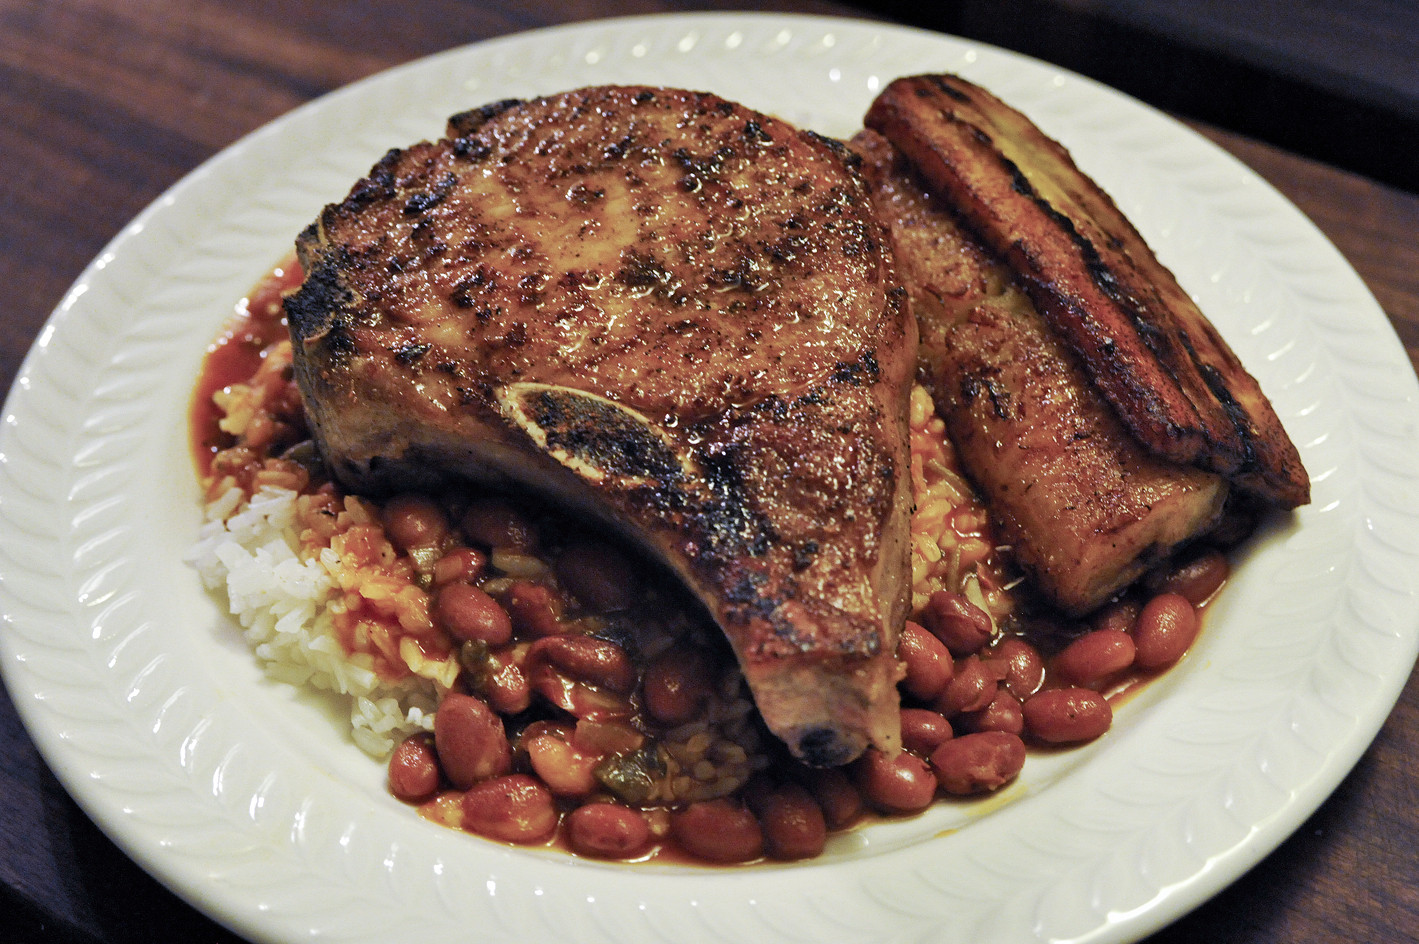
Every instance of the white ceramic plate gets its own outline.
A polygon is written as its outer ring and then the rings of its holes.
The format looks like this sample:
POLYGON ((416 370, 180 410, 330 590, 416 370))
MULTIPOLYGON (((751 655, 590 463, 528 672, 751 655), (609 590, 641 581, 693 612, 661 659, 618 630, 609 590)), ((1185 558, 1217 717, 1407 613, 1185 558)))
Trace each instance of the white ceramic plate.
POLYGON ((654 18, 592 23, 496 40, 417 62, 329 95, 260 130, 197 170, 124 230, 73 286, 36 343, 9 398, 0 434, 0 554, 5 683, 46 759, 86 811, 136 860, 198 907, 253 939, 391 942, 413 925, 426 940, 605 941, 1127 941, 1155 929, 1223 887, 1285 838, 1334 787, 1375 734, 1409 673, 1419 635, 1416 379, 1379 308, 1340 256, 1297 211, 1241 165, 1169 119, 1103 87, 1043 64, 939 35, 853 21, 749 15, 654 18), (1258 539, 1187 661, 1123 709, 1111 734, 1085 749, 1030 761, 1018 784, 987 804, 939 805, 922 817, 852 833, 814 863, 729 869, 608 865, 495 845, 428 824, 386 795, 382 767, 357 752, 328 708, 263 679, 232 624, 183 562, 200 517, 187 446, 187 400, 205 348, 244 291, 289 249, 295 233, 389 148, 440 134, 445 115, 492 100, 618 81, 706 88, 832 135, 850 135, 877 89, 894 76, 920 71, 960 71, 1028 112, 1113 194, 1260 379, 1297 442, 1315 483, 1315 503, 1258 539))

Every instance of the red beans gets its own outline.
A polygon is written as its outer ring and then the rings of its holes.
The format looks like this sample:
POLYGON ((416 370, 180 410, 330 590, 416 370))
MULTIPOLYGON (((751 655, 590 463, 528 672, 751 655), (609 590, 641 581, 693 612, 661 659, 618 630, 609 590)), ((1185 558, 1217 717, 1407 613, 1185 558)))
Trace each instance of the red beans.
POLYGON ((947 591, 938 591, 931 595, 923 615, 926 628, 943 642, 955 657, 976 653, 990 641, 992 634, 992 625, 989 615, 961 595, 947 591))
POLYGON ((435 747, 440 765, 451 783, 461 789, 467 789, 482 780, 508 772, 511 767, 511 749, 505 734, 502 720, 480 699, 456 693, 446 695, 436 714, 434 727, 435 747))
POLYGON ((536 532, 531 522, 510 502, 497 498, 484 498, 472 502, 466 509, 459 522, 461 530, 470 542, 489 548, 498 548, 524 551, 536 545, 536 532))
POLYGON ((526 667, 527 672, 535 672, 535 667, 542 664, 550 666, 566 679, 599 687, 617 694, 629 694, 635 687, 637 680, 636 669, 624 649, 611 641, 586 635, 564 634, 540 639, 533 643, 527 652, 526 667))
POLYGON ((898 656, 905 668, 905 676, 900 685, 909 695, 924 701, 929 701, 937 697, 953 676, 953 661, 945 644, 918 624, 908 621, 903 627, 898 646, 898 656))
POLYGON ((1133 664, 1135 653, 1134 639, 1121 630, 1103 629, 1086 633, 1073 641, 1055 657, 1053 665, 1055 671, 1062 680, 1080 686, 1098 689, 1107 681, 1133 664))
POLYGON ((1156 669, 1171 665, 1183 656, 1195 640, 1198 630, 1198 619, 1193 605, 1184 596, 1173 593, 1163 593, 1149 601, 1140 614, 1133 635, 1138 665, 1146 669, 1156 669))
POLYGON ((891 758, 877 749, 869 747, 853 766, 856 782, 865 799, 880 811, 890 814, 906 814, 918 812, 931 803, 936 789, 936 779, 925 762, 914 754, 904 751, 891 758))
POLYGON ((758 814, 765 840, 765 849, 770 857, 781 860, 797 860, 815 857, 821 853, 826 843, 827 827, 823 812, 807 789, 800 785, 789 783, 778 787, 764 799, 758 814))
POLYGON ((390 757, 388 772, 390 790, 395 797, 406 802, 417 803, 430 798, 438 789, 440 775, 437 758, 427 736, 417 735, 406 739, 397 746, 390 757))
POLYGON ((712 675, 714 668, 711 658, 703 650, 687 647, 678 647, 669 650, 658 657, 646 669, 642 683, 642 700, 646 709, 655 720, 667 725, 680 725, 698 718, 712 693, 712 675))
POLYGON ((398 496, 384 505, 382 517, 385 531, 391 542, 399 549, 404 551, 437 547, 449 534, 448 521, 441 507, 431 499, 420 495, 408 494, 398 496))
POLYGON ((604 543, 587 541, 569 545, 556 562, 556 574, 562 585, 583 604, 595 610, 605 613, 627 610, 635 603, 640 592, 640 583, 632 562, 616 549, 604 543))
POLYGON ((594 772, 602 757, 598 754, 581 751, 567 740, 552 733, 542 733, 526 739, 523 746, 533 771, 555 795, 566 797, 588 796, 600 786, 594 772))
POLYGON ((638 731, 627 722, 618 720, 603 721, 582 719, 577 722, 571 741, 576 747, 584 752, 603 755, 612 754, 627 754, 640 748, 645 743, 645 736, 638 731))
POLYGON ((512 639, 513 625, 508 613, 488 594, 470 583, 454 582, 445 585, 439 590, 435 599, 434 616, 452 638, 461 642, 480 641, 493 646, 504 645, 512 639))
POLYGON ((650 829, 645 817, 640 811, 613 802, 594 802, 578 807, 567 816, 566 821, 568 843, 574 852, 599 858, 620 859, 634 858, 645 851, 650 841, 650 829))
POLYGON ((501 715, 508 716, 524 712, 531 704, 531 687, 517 656, 517 646, 510 649, 499 650, 489 653, 487 659, 488 671, 482 693, 490 707, 501 715))
POLYGON ((1019 735, 1023 731, 1024 725, 1021 702, 1007 691, 999 690, 985 708, 960 715, 957 723, 964 729, 973 732, 996 731, 1019 735))
POLYGON ((1010 636, 1002 639, 980 655, 984 661, 1002 675, 1001 684, 1015 699, 1022 700, 1037 692, 1043 684, 1046 672, 1044 660, 1034 646, 1017 636, 1010 636))
POLYGON ((957 666, 955 674, 934 706, 944 715, 949 718, 961 713, 982 710, 990 704, 997 691, 999 675, 995 667, 973 655, 961 660, 957 666))
POLYGON ((534 691, 550 702, 578 719, 601 720, 627 718, 634 714, 634 706, 628 697, 566 678, 550 668, 542 667, 530 676, 529 683, 534 691))
POLYGON ((1026 758, 1026 747, 1018 735, 995 731, 989 731, 965 735, 942 744, 931 754, 931 767, 939 784, 943 790, 954 795, 967 795, 995 790, 1014 779, 1022 769, 1026 758))
POLYGON ((433 572, 433 582, 439 586, 456 581, 472 583, 482 576, 487 566, 487 555, 475 549, 466 547, 457 547, 449 550, 434 563, 433 572))
POLYGON ((713 862, 728 863, 748 862, 761 857, 764 851, 764 836, 758 821, 750 810, 724 799, 717 799, 692 803, 682 810, 670 814, 670 833, 681 847, 694 856, 713 862))
MULTIPOLYGON (((642 585, 631 561, 595 539, 568 543, 550 564, 557 577, 496 569, 496 598, 476 585, 487 576, 489 556, 477 547, 462 547, 441 505, 419 496, 406 496, 386 508, 386 532, 431 581, 432 617, 458 643, 479 645, 471 663, 479 697, 449 694, 436 717, 434 737, 411 737, 397 748, 389 762, 390 791, 409 803, 438 802, 458 811, 465 829, 509 843, 542 843, 559 829, 572 853, 622 861, 648 855, 660 841, 671 841, 692 858, 719 863, 806 859, 821 855, 830 832, 853 824, 866 806, 891 816, 916 814, 942 795, 971 796, 998 790, 1017 779, 1026 760, 1026 742, 1068 745, 1099 738, 1112 725, 1112 708, 1099 691, 1131 668, 1152 669, 1172 664, 1193 644, 1199 620, 1191 598, 1207 599, 1227 576, 1221 554, 1204 555, 1159 580, 1172 589, 1144 603, 1131 593, 1091 618, 1086 632, 1047 660, 1021 635, 996 637, 990 617, 959 594, 936 592, 918 622, 905 623, 897 652, 903 668, 902 752, 891 758, 873 747, 846 769, 761 774, 737 795, 649 815, 622 795, 610 800, 596 770, 655 741, 656 732, 698 720, 715 693, 721 668, 710 651, 690 645, 668 649, 641 670, 617 641, 590 634, 597 613, 639 612, 642 585), (518 736, 516 765, 501 718, 527 711, 536 692, 573 717, 533 723, 518 736), (462 792, 438 794, 449 783, 462 792)), ((505 553, 538 554, 539 535, 511 505, 477 501, 458 523, 468 541, 505 553)))
POLYGON ((843 828, 857 819, 863 811, 863 798, 858 789, 839 768, 828 768, 809 771, 805 779, 805 784, 822 810, 828 826, 833 829, 843 828))
POLYGON ((1031 736, 1051 744, 1079 743, 1097 738, 1108 730, 1112 721, 1112 711, 1106 699, 1097 692, 1081 688, 1061 688, 1042 691, 1026 700, 1022 706, 1025 729, 1031 736))
POLYGON ((1194 607, 1202 605, 1213 596, 1226 580, 1230 572, 1230 565, 1224 554, 1214 549, 1198 555, 1164 576, 1150 580, 1150 587, 1158 592, 1179 594, 1187 599, 1194 607))
POLYGON ((924 756, 929 754, 940 744, 952 738, 954 733, 951 723, 940 713, 926 709, 914 708, 902 708, 901 715, 902 742, 905 749, 924 756))
POLYGON ((481 835, 511 843, 533 843, 549 838, 557 826, 558 816, 551 793, 534 778, 519 773, 480 782, 468 789, 461 801, 464 828, 481 835))
POLYGON ((501 596, 501 602, 511 618, 516 633, 522 638, 532 638, 560 634, 566 629, 560 622, 561 604, 553 592, 546 586, 527 580, 515 580, 501 596))
POLYGON ((1091 623, 1094 630, 1114 630, 1126 632, 1131 630, 1141 608, 1140 603, 1134 599, 1126 597, 1108 605, 1092 616, 1091 623))

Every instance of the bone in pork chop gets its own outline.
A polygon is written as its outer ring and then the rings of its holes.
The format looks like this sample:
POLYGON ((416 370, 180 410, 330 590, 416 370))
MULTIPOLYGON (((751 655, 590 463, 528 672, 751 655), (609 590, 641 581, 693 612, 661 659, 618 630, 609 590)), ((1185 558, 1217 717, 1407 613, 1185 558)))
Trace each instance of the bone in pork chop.
POLYGON ((724 628, 767 725, 801 760, 820 765, 845 763, 871 743, 891 752, 899 739, 895 646, 907 599, 910 494, 906 416, 916 339, 881 226, 842 146, 709 94, 666 89, 609 87, 580 90, 524 103, 505 102, 452 118, 446 139, 389 152, 340 204, 329 205, 297 241, 306 282, 287 302, 297 373, 318 443, 334 475, 355 490, 432 487, 457 478, 530 486, 615 526, 676 571, 724 628))

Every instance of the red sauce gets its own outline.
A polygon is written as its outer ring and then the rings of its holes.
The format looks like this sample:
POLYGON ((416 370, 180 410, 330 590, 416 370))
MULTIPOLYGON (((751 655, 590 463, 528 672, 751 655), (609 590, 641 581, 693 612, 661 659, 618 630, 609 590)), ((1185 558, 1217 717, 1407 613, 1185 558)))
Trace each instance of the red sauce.
POLYGON ((283 305, 284 296, 298 287, 303 277, 299 264, 292 256, 270 271, 248 295, 237 302, 234 313, 224 332, 209 348, 194 389, 190 419, 190 432, 195 464, 200 478, 208 476, 215 454, 236 441, 217 426, 222 414, 212 400, 216 392, 249 378, 256 372, 269 346, 289 336, 283 305))

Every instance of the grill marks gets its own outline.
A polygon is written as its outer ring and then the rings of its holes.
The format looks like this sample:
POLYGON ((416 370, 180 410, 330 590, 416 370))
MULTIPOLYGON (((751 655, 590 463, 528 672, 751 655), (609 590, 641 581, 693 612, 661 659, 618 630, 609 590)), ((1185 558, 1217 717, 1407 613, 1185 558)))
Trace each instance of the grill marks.
POLYGON ((513 319, 546 344, 532 344, 520 363, 513 356, 464 365, 464 374, 524 375, 535 356, 548 359, 564 373, 610 391, 627 380, 617 366, 648 331, 660 335, 651 365, 642 353, 637 373, 653 372, 663 396, 648 412, 665 413, 676 403, 709 409, 722 394, 747 403, 758 380, 715 356, 724 347, 744 355, 774 341, 774 326, 804 322, 816 328, 770 354, 799 383, 808 383, 819 359, 850 360, 853 341, 841 342, 834 310, 859 304, 851 295, 878 291, 876 230, 850 180, 819 175, 797 162, 806 145, 832 152, 820 139, 698 99, 686 122, 684 96, 654 91, 637 101, 550 100, 513 109, 505 103, 454 117, 448 144, 420 145, 387 156, 344 204, 325 212, 322 227, 350 231, 354 214, 367 218, 350 252, 388 269, 388 277, 351 277, 351 285, 378 280, 373 306, 411 324, 447 315, 446 308, 467 309, 479 317, 468 341, 514 337, 496 326, 513 319), (547 280, 545 250, 548 242, 559 241, 577 264, 547 280), (685 309, 687 318, 672 326, 658 317, 661 304, 685 309))
POLYGON ((991 249, 1010 262, 1051 327, 1082 360, 1089 375, 1134 435, 1157 455, 1223 475, 1243 489, 1285 508, 1309 502, 1309 482, 1296 450, 1256 382, 1106 194, 1078 170, 1063 148, 986 91, 955 76, 917 76, 892 82, 870 109, 865 122, 896 145, 991 249))
POLYGON ((1124 428, 1093 387, 1076 358, 1042 320, 1012 271, 967 235, 944 202, 937 201, 892 145, 870 131, 855 139, 882 216, 897 240, 898 261, 915 309, 921 336, 917 376, 932 394, 963 467, 985 499, 996 522, 998 539, 1012 547, 1012 557, 1043 595, 1068 612, 1083 613, 1095 609, 1178 544, 1212 527, 1228 490, 1217 476, 1161 460, 1147 452, 1124 428))
POLYGON ((502 102, 453 117, 447 139, 392 152, 300 238, 307 282, 294 300, 297 369, 322 449, 353 487, 405 486, 455 474, 524 482, 573 502, 627 532, 681 574, 730 636, 767 723, 796 751, 811 732, 814 758, 855 756, 869 741, 890 748, 897 734, 893 651, 904 604, 910 500, 905 417, 915 339, 880 226, 842 147, 711 95, 667 89, 597 87, 523 103, 502 102))

